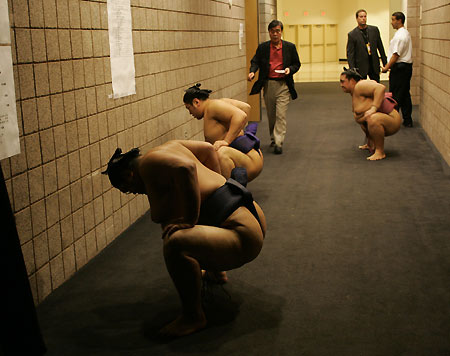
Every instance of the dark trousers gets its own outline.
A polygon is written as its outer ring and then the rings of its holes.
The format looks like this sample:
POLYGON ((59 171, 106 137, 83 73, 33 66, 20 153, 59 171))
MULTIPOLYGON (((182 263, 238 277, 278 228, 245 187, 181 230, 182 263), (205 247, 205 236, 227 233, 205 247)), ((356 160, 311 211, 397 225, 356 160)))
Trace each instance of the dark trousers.
POLYGON ((394 64, 390 71, 389 80, 389 90, 392 94, 393 98, 397 101, 399 108, 399 112, 401 109, 404 124, 408 124, 412 123, 412 105, 410 91, 410 83, 412 75, 412 63, 401 63, 403 62, 394 64))
POLYGON ((378 68, 374 68, 373 65, 372 58, 369 57, 369 70, 368 75, 371 80, 374 80, 379 83, 380 81, 379 65, 378 68))

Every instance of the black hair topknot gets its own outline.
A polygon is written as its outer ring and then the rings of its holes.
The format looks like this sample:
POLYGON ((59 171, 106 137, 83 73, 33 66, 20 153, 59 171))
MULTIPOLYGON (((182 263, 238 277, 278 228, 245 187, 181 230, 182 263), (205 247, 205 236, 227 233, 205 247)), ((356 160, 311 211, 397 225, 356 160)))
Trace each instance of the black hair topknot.
POLYGON ((112 185, 117 188, 120 184, 122 179, 122 172, 126 169, 130 169, 130 162, 141 154, 139 148, 134 148, 122 155, 122 148, 117 148, 107 164, 107 169, 101 173, 103 174, 107 174, 109 178, 112 185))
POLYGON ((205 100, 209 98, 209 94, 213 91, 212 90, 206 89, 200 89, 201 84, 199 83, 198 83, 193 86, 192 86, 185 90, 185 93, 183 98, 183 102, 187 104, 192 104, 192 103, 194 99, 205 100))
POLYGON ((358 68, 349 68, 343 67, 343 71, 341 74, 341 75, 345 75, 348 79, 353 79, 358 82, 359 80, 363 79, 363 78, 360 73, 359 74, 358 68))

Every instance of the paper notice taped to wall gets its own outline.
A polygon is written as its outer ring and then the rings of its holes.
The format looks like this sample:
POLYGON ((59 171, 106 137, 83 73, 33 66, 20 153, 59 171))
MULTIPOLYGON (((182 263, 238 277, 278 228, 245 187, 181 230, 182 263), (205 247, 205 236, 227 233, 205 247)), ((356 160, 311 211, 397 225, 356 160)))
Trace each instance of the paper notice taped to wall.
POLYGON ((8 5, 7 0, 0 0, 0 44, 9 44, 11 43, 10 32, 9 20, 8 5))
POLYGON ((129 95, 136 94, 135 72, 133 46, 132 39, 132 25, 130 0, 107 0, 108 22, 108 26, 110 50, 111 70, 113 97, 118 98, 129 95))
POLYGON ((15 91, 11 50, 11 46, 0 46, 0 159, 4 159, 20 153, 19 131, 18 127, 16 105, 15 91))
POLYGON ((242 23, 240 23, 239 32, 239 49, 242 49, 242 43, 244 35, 244 24, 242 23))

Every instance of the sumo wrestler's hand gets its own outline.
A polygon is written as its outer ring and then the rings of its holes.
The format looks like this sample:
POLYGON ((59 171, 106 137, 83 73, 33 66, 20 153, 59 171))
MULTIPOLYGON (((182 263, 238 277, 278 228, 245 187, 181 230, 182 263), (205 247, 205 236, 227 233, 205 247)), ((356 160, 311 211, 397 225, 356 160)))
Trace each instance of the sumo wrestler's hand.
POLYGON ((355 112, 353 113, 355 121, 360 124, 364 122, 364 112, 362 113, 357 113, 355 112))
POLYGON ((219 141, 215 141, 213 147, 214 145, 214 149, 217 151, 221 148, 219 147, 225 146, 229 146, 229 143, 227 141, 223 140, 217 140, 219 141))
POLYGON ((174 223, 166 225, 163 228, 162 239, 165 239, 166 237, 170 238, 170 236, 178 230, 187 229, 194 227, 194 225, 193 224, 181 223, 174 223))
POLYGON ((377 112, 377 107, 373 105, 372 105, 369 110, 365 111, 363 118, 363 121, 367 121, 367 119, 371 117, 373 114, 377 112))

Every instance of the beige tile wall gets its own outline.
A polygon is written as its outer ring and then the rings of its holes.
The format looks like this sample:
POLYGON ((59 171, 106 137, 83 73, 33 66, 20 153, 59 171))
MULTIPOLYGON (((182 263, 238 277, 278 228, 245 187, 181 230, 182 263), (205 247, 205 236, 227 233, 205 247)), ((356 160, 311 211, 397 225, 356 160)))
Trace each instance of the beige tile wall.
POLYGON ((36 303, 40 302, 84 265, 149 209, 146 197, 125 195, 112 188, 106 176, 100 174, 117 146, 125 150, 138 146, 144 151, 170 139, 203 139, 202 123, 190 117, 182 102, 183 90, 197 82, 214 91, 213 97, 232 97, 245 100, 247 66, 244 47, 239 49, 239 26, 244 20, 244 0, 234 0, 231 9, 226 0, 131 0, 137 95, 114 100, 107 97, 112 92, 110 67, 106 0, 8 0, 9 7, 18 117, 22 153, 1 162, 36 303))
POLYGON ((450 3, 446 0, 439 0, 427 1, 417 1, 419 9, 419 15, 421 7, 421 18, 420 25, 421 37, 421 54, 420 77, 419 83, 420 91, 420 121, 423 128, 435 146, 442 155, 446 162, 450 165, 450 35, 450 3))
POLYGON ((268 32, 268 26, 271 21, 277 18, 277 0, 259 0, 258 7, 259 5, 259 42, 261 43, 270 40, 268 32))
POLYGON ((411 81, 411 98, 414 105, 419 105, 420 101, 420 83, 421 61, 421 52, 420 29, 420 0, 409 0, 408 3, 406 17, 407 15, 407 28, 410 33, 412 41, 413 49, 413 75, 411 81))

